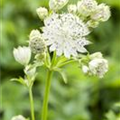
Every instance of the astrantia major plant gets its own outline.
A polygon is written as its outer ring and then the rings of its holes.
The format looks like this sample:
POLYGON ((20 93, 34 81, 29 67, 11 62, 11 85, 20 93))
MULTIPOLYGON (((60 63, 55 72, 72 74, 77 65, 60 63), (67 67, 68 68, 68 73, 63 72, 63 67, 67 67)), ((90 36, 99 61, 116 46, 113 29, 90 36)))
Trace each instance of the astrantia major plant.
MULTIPOLYGON (((48 71, 46 81, 44 98, 42 112, 41 116, 41 120, 47 120, 48 105, 48 101, 51 82, 52 76, 55 71, 59 72, 63 78, 64 82, 66 83, 67 81, 62 70, 62 67, 73 62, 77 62, 84 74, 85 74, 89 76, 97 76, 100 78, 104 77, 104 75, 108 70, 108 60, 104 59, 101 52, 98 52, 91 54, 89 52, 85 47, 90 44, 91 44, 90 40, 88 40, 87 36, 91 33, 92 29, 97 27, 100 23, 100 22, 104 22, 108 20, 110 16, 110 7, 103 3, 102 4, 98 4, 95 0, 81 0, 76 4, 68 4, 68 0, 50 0, 49 3, 49 11, 47 8, 43 7, 39 7, 36 11, 39 17, 44 24, 44 25, 40 27, 40 30, 33 30, 30 32, 29 39, 29 45, 27 46, 19 47, 14 49, 13 52, 16 61, 23 65, 24 65, 24 71, 25 75, 24 78, 20 77, 21 78, 12 79, 13 81, 17 81, 19 82, 28 88, 30 98, 31 112, 31 120, 35 120, 34 111, 34 105, 33 100, 32 89, 37 73, 36 68, 40 68, 42 66, 46 67, 48 71), (62 8, 67 5, 67 11, 60 12, 59 10, 62 10, 62 8), (34 59, 30 64, 30 59, 32 54, 34 54, 34 59)), ((24 120, 26 118, 19 116, 20 120, 24 120)), ((16 117, 15 117, 11 120, 16 119, 18 118, 16 117)))

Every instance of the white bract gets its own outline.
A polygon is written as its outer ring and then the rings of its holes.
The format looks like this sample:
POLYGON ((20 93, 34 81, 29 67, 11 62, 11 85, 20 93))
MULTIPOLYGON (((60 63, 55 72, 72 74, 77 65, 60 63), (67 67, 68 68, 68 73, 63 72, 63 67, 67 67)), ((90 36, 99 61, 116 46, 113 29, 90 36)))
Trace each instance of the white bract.
POLYGON ((91 43, 87 40, 86 40, 85 36, 89 34, 90 33, 85 23, 76 16, 70 13, 64 14, 55 14, 55 13, 53 14, 44 20, 45 27, 43 27, 43 36, 46 41, 46 43, 49 47, 50 45, 50 51, 56 51, 57 55, 60 56, 64 53, 65 57, 70 58, 71 54, 73 56, 77 56, 78 54, 78 52, 83 53, 87 52, 87 50, 83 47, 91 43))
POLYGON ((56 11, 61 9, 67 4, 69 0, 50 0, 49 2, 49 6, 51 10, 56 11))
POLYGON ((103 3, 99 5, 98 6, 95 11, 92 15, 91 18, 98 21, 102 21, 102 22, 106 21, 110 18, 110 14, 111 15, 109 6, 108 6, 103 3))
POLYGON ((31 51, 29 47, 22 46, 24 47, 19 46, 17 49, 15 48, 14 47, 13 54, 16 61, 23 65, 27 65, 29 63, 31 56, 31 51))
POLYGON ((21 115, 17 115, 19 116, 15 116, 10 120, 27 120, 21 115))
POLYGON ((87 16, 91 15, 91 13, 95 10, 97 6, 97 2, 94 0, 80 0, 82 1, 78 1, 77 5, 78 13, 83 16, 87 16))
POLYGON ((41 20, 45 19, 48 15, 48 10, 44 7, 40 7, 36 9, 36 11, 38 15, 41 20))

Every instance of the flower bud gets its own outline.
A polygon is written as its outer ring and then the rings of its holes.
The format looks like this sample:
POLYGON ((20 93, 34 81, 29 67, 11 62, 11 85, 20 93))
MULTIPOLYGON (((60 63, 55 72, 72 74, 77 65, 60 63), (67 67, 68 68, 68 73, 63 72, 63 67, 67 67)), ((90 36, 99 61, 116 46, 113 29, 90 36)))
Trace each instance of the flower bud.
POLYGON ((80 15, 84 16, 88 17, 87 16, 91 15, 91 14, 95 9, 97 6, 97 2, 94 0, 82 0, 78 2, 77 5, 78 12, 80 15))
POLYGON ((44 7, 40 7, 36 9, 36 11, 40 19, 43 20, 48 16, 48 10, 44 7))
POLYGON ((36 54, 41 54, 45 52, 46 52, 46 47, 44 39, 43 40, 42 36, 38 30, 32 30, 30 34, 30 40, 29 45, 31 49, 32 52, 36 54))
POLYGON ((35 74, 36 72, 36 67, 30 66, 32 65, 27 65, 24 70, 25 74, 32 78, 35 74))
POLYGON ((95 58, 97 59, 93 59, 93 60, 89 62, 89 68, 91 72, 93 75, 97 75, 98 77, 102 78, 104 75, 108 70, 108 61, 104 59, 100 58, 95 58))
POLYGON ((109 6, 106 5, 102 3, 103 4, 101 4, 97 7, 95 11, 91 16, 91 17, 93 20, 102 21, 102 22, 106 21, 110 18, 110 14, 111 15, 109 6))
POLYGON ((15 116, 10 120, 27 120, 21 115, 17 115, 19 116, 15 116))
POLYGON ((90 59, 101 58, 103 58, 103 56, 101 52, 98 52, 94 53, 90 55, 90 59))
POLYGON ((76 13, 77 11, 77 6, 73 4, 69 5, 68 6, 68 12, 71 13, 76 13))
POLYGON ((86 75, 89 71, 89 68, 85 65, 82 66, 82 70, 86 75))
POLYGON ((90 20, 87 22, 87 26, 91 28, 96 28, 99 24, 99 22, 94 20, 90 20))
POLYGON ((51 10, 56 11, 60 10, 61 9, 67 4, 69 0, 50 0, 49 2, 49 6, 51 10))
POLYGON ((19 46, 17 49, 15 48, 14 47, 13 54, 16 61, 23 65, 27 65, 29 63, 31 56, 31 51, 29 47, 22 46, 24 47, 19 46))
POLYGON ((85 62, 83 58, 82 65, 82 71, 86 74, 92 76, 90 75, 99 76, 97 77, 102 78, 104 75, 108 70, 108 61, 101 56, 103 55, 99 52, 97 52, 93 54, 88 57, 90 58, 86 57, 88 60, 87 59, 85 62))

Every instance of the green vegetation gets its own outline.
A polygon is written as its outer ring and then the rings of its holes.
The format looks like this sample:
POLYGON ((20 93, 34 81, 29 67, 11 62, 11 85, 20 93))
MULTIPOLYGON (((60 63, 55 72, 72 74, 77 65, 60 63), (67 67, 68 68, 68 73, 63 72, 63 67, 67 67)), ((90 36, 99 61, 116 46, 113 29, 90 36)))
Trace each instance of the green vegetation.
MULTIPOLYGON (((53 77, 49 100, 49 107, 48 120, 120 120, 120 0, 104 0, 111 8, 112 13, 111 17, 107 22, 103 23, 97 28, 93 32, 89 39, 96 44, 91 44, 88 48, 91 53, 97 51, 101 51, 109 61, 109 70, 103 79, 99 79, 95 77, 89 77, 85 76, 75 64, 67 65, 64 70, 67 73, 68 83, 64 84, 60 75, 56 72, 53 77)), ((0 22, 2 26, 1 36, 2 40, 0 47, 0 53, 1 55, 0 60, 1 74, 2 76, 0 88, 2 94, 0 97, 0 103, 2 103, 0 106, 0 120, 10 120, 13 116, 21 114, 27 118, 30 117, 30 110, 28 92, 25 87, 20 84, 15 82, 11 82, 10 79, 20 76, 23 76, 22 66, 14 60, 12 52, 14 47, 16 47, 19 45, 27 45, 28 37, 29 34, 32 29, 39 29, 39 26, 43 24, 39 19, 35 11, 40 6, 48 6, 48 0, 35 0, 37 1, 29 0, 3 0, 5 1, 0 3, 1 9, 0 11, 1 17, 0 22)), ((46 69, 41 68, 38 75, 34 85, 33 89, 35 108, 35 112, 36 120, 39 120, 42 107, 44 91, 45 83, 46 69)), ((70 0, 71 4, 72 3, 77 0, 70 0)), ((103 0, 99 0, 97 1, 102 2, 103 0)))

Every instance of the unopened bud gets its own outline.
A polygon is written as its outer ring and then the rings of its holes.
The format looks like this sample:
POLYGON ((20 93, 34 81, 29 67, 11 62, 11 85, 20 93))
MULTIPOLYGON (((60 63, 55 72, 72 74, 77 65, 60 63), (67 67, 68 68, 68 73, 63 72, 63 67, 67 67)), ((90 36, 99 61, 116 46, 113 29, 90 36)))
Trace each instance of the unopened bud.
POLYGON ((44 7, 40 7, 36 9, 36 11, 40 19, 43 20, 48 16, 48 10, 44 7))

